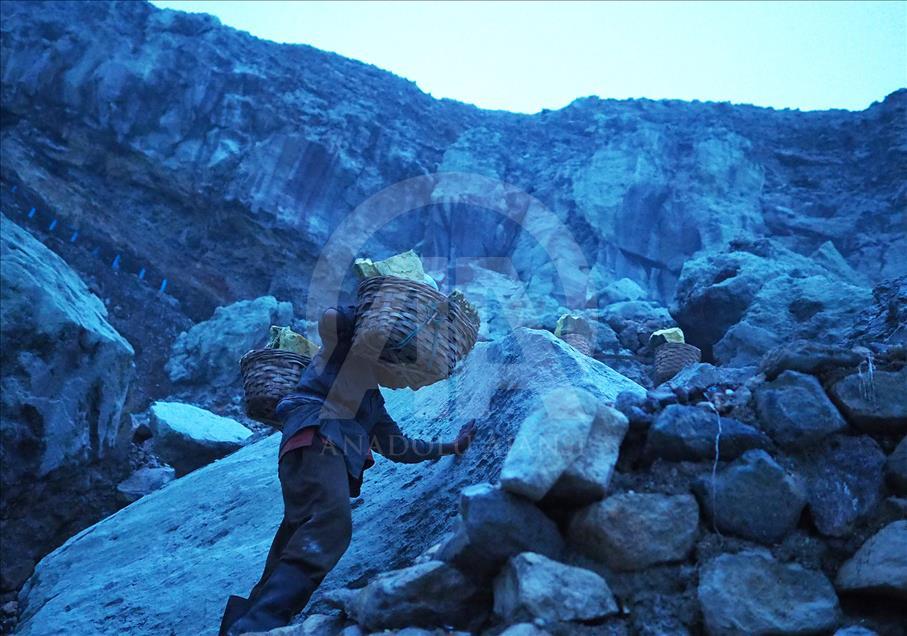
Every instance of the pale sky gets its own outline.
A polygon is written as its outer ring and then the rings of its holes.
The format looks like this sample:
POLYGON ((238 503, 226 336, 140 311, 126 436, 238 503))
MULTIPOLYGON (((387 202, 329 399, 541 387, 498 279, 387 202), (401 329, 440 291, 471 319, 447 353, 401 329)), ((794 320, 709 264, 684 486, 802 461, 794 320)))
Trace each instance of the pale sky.
POLYGON ((899 88, 907 87, 907 0, 843 2, 377 2, 155 0, 156 7, 212 13, 225 24, 262 38, 285 43, 303 43, 378 66, 415 82, 424 92, 489 108, 528 113, 561 108, 579 97, 672 99, 733 102, 805 110, 836 108, 861 110, 899 88))

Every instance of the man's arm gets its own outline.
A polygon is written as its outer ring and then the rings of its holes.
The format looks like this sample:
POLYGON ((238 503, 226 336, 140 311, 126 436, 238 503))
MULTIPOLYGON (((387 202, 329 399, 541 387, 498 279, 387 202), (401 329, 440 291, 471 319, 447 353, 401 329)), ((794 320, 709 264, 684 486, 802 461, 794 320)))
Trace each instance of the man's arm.
POLYGON ((394 462, 403 463, 415 463, 439 458, 446 455, 455 454, 462 454, 469 446, 475 435, 476 426, 473 420, 469 422, 461 428, 456 440, 452 442, 432 442, 406 437, 389 415, 382 418, 372 431, 372 449, 394 462))

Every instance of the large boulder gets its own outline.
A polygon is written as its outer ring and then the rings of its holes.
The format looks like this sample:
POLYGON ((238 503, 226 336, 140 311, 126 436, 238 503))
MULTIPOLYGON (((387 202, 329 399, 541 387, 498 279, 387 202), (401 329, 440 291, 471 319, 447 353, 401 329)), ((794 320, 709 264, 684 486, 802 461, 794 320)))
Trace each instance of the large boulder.
POLYGON ((854 592, 874 594, 903 599, 907 599, 907 520, 900 520, 887 525, 863 544, 853 557, 842 565, 837 574, 835 587, 844 592, 854 592))
POLYGON ((705 564, 701 569, 698 593, 708 636, 735 636, 743 634, 806 634, 827 633, 835 627, 839 619, 838 600, 832 585, 822 572, 806 569, 797 564, 783 564, 761 551, 747 551, 736 554, 723 554, 705 564))
POLYGON ((806 502, 806 490, 801 478, 789 474, 764 450, 751 450, 713 477, 703 477, 696 481, 693 487, 700 504, 714 527, 723 532, 727 532, 758 542, 769 544, 779 541, 796 526, 806 502))
POLYGON ((610 484, 619 455, 621 444, 629 426, 627 418, 620 412, 609 406, 599 405, 591 430, 580 455, 563 473, 546 496, 546 500, 573 507, 583 506, 603 498, 610 484))
POLYGON ((252 431, 234 420, 220 416, 192 405, 178 402, 157 401, 150 408, 150 424, 153 435, 154 449, 160 458, 175 468, 178 475, 183 475, 237 450, 252 436, 252 431))
POLYGON ((715 412, 698 407, 675 404, 667 406, 656 418, 649 430, 646 443, 646 455, 674 461, 700 461, 714 459, 717 445, 719 458, 723 460, 732 460, 748 450, 769 448, 771 442, 762 432, 751 426, 730 418, 721 417, 715 412))
POLYGON ((127 504, 133 502, 173 481, 176 477, 175 470, 169 466, 158 466, 156 467, 143 467, 136 470, 126 479, 117 485, 117 492, 122 502, 127 504))
POLYGON ((248 351, 266 343, 271 325, 289 325, 293 320, 293 306, 288 302, 280 302, 272 296, 265 296, 250 300, 244 300, 216 308, 211 318, 194 326, 181 334, 172 345, 171 356, 165 367, 172 383, 204 385, 216 388, 228 387, 238 381, 240 376, 239 359, 248 351))
POLYGON ((840 405, 848 420, 858 427, 869 432, 896 434, 907 432, 907 365, 896 371, 880 371, 865 367, 861 373, 852 374, 836 382, 831 389, 832 398, 840 405))
POLYGON ((0 535, 4 536, 0 562, 0 592, 17 588, 29 575, 35 563, 51 549, 116 506, 115 484, 129 471, 125 453, 129 438, 129 424, 120 416, 134 371, 132 346, 108 323, 106 306, 91 293, 79 277, 64 261, 3 215, 0 228, 0 325, 0 489, 3 493, 0 509, 0 535))
POLYGON ((509 624, 520 620, 549 622, 570 621, 592 621, 618 612, 618 606, 605 580, 597 574, 586 569, 565 565, 535 553, 523 553, 510 559, 494 582, 494 612, 509 624))
POLYGON ((447 625, 461 628, 481 624, 487 612, 480 609, 479 590, 469 579, 456 569, 440 561, 429 561, 402 569, 385 572, 375 578, 364 588, 355 594, 347 605, 347 612, 357 622, 370 630, 397 629, 411 626, 428 627, 447 625))
MULTIPOLYGON (((38 573, 21 593, 20 634, 75 633, 150 635, 168 632, 178 625, 180 634, 214 635, 228 594, 246 594, 258 578, 282 511, 276 467, 278 436, 272 436, 184 476, 75 537, 39 564, 38 573), (107 606, 97 600, 116 597, 123 602, 107 606), (178 587, 161 583, 179 580, 178 587)), ((619 392, 630 389, 644 396, 644 390, 602 364, 578 353, 546 332, 518 329, 502 340, 479 344, 450 379, 419 390, 384 391, 389 411, 409 436, 452 439, 466 419, 477 418, 480 432, 467 453, 424 464, 395 464, 381 459, 367 473, 362 493, 353 510, 354 534, 350 548, 313 597, 308 611, 325 609, 325 597, 352 582, 365 583, 381 570, 407 566, 454 526, 460 492, 469 485, 498 478, 503 460, 520 424, 539 403, 540 396, 557 387, 574 386, 588 391, 601 401, 614 400, 619 392)))
POLYGON ((869 288, 854 285, 823 266, 768 239, 759 239, 754 241, 734 241, 726 252, 715 254, 706 253, 685 262, 676 290, 672 312, 692 343, 709 352, 721 363, 742 366, 757 364, 764 354, 784 341, 799 338, 834 340, 843 339, 858 313, 872 300, 869 288))
POLYGON ((595 399, 589 392, 563 389, 544 394, 540 407, 529 415, 523 423, 505 459, 500 478, 501 486, 506 490, 533 500, 540 500, 557 481, 565 470, 578 459, 584 448, 598 409, 595 399))
POLYGON ((760 424, 778 444, 786 448, 800 448, 807 447, 818 442, 827 436, 846 429, 847 424, 834 405, 828 398, 818 380, 813 376, 793 371, 784 371, 773 381, 759 386, 755 392, 756 409, 760 424))
POLYGON ((828 439, 818 447, 802 456, 798 462, 800 474, 805 478, 808 496, 808 506, 814 523, 821 533, 830 536, 842 537, 851 533, 856 525, 871 514, 882 499, 883 474, 885 456, 878 444, 868 436, 857 437, 840 435, 828 439))
POLYGON ((570 521, 568 536, 570 543, 579 550, 617 570, 641 570, 656 564, 684 560, 697 538, 699 510, 694 498, 689 495, 676 495, 625 493, 611 496, 603 501, 579 510, 570 521))

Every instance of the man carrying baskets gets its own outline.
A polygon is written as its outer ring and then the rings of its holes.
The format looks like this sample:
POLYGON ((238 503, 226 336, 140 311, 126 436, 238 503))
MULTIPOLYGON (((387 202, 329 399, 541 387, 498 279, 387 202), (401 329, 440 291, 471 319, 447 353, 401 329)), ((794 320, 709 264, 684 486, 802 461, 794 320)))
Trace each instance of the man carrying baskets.
POLYGON ((327 310, 318 323, 323 345, 303 374, 295 391, 281 400, 276 413, 283 425, 278 470, 285 508, 284 517, 273 540, 261 578, 247 598, 230 596, 219 631, 222 636, 264 631, 285 625, 300 611, 349 546, 352 530, 350 496, 358 496, 364 470, 373 464, 371 449, 396 462, 413 463, 465 452, 477 431, 474 422, 466 423, 454 442, 444 443, 407 438, 386 411, 378 385, 375 364, 352 351, 356 307, 340 307, 327 310))

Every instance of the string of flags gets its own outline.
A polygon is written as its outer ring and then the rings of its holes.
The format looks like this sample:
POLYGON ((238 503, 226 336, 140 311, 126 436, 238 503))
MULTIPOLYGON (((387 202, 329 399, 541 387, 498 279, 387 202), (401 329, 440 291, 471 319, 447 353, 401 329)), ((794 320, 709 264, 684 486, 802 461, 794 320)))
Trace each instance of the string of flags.
POLYGON ((125 261, 121 253, 112 253, 112 257, 101 253, 108 251, 99 245, 92 245, 86 244, 88 240, 82 237, 80 228, 76 227, 65 228, 65 221, 51 213, 46 214, 30 201, 24 193, 20 192, 19 184, 13 184, 8 191, 12 197, 11 205, 6 205, 8 201, 2 201, 4 214, 10 208, 14 208, 16 213, 8 216, 29 222, 49 233, 61 236, 61 240, 64 240, 71 244, 81 243, 91 255, 107 262, 113 271, 134 274, 137 281, 142 284, 157 285, 159 293, 164 294, 168 288, 168 279, 163 276, 159 276, 161 282, 157 282, 158 276, 151 273, 153 269, 137 263, 135 269, 127 268, 125 261))

